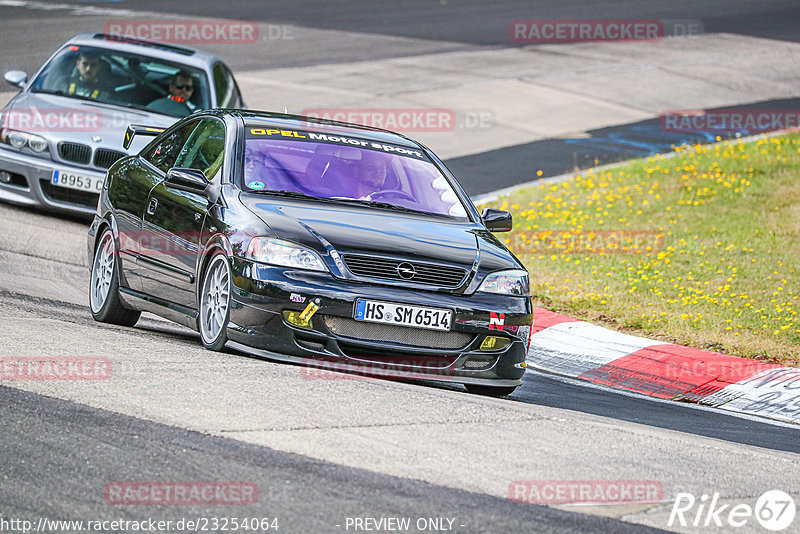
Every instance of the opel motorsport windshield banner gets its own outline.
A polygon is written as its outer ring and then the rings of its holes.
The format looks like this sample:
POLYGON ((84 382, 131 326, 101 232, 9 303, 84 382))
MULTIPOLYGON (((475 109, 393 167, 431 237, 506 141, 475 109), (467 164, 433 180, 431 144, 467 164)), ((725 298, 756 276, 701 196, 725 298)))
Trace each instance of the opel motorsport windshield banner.
POLYGON ((329 144, 359 148, 409 157, 423 161, 429 161, 421 150, 388 143, 369 140, 348 136, 297 130, 281 129, 258 128, 251 126, 247 126, 246 139, 278 139, 329 144))

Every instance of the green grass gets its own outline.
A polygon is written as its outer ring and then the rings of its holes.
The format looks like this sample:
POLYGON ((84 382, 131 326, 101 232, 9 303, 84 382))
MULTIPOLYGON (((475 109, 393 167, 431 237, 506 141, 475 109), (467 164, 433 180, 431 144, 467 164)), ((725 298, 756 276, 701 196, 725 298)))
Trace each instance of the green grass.
POLYGON ((800 364, 800 279, 800 136, 792 133, 745 143, 734 141, 680 148, 674 157, 657 156, 624 164, 608 170, 588 172, 561 183, 532 186, 486 205, 511 210, 515 219, 514 231, 506 236, 506 244, 523 260, 530 272, 534 299, 540 306, 627 331, 677 343, 764 361, 796 366, 800 364))

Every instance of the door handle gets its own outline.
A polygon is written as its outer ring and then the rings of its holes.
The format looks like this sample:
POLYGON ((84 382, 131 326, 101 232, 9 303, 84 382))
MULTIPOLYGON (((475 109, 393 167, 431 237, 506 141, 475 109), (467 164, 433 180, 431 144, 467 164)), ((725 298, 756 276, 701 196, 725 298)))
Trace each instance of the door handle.
POLYGON ((151 215, 153 215, 157 209, 158 201, 156 198, 151 198, 148 206, 147 213, 151 215))

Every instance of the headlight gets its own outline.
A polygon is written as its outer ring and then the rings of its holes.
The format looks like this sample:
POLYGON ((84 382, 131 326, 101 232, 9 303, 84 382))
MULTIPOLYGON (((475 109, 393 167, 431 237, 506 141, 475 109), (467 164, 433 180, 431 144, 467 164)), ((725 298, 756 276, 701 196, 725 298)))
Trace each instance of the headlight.
POLYGON ((48 148, 47 140, 41 136, 13 130, 4 129, 0 137, 0 141, 9 144, 13 147, 19 149, 27 145, 32 151, 39 153, 44 151, 48 148))
POLYGON ((326 271, 327 267, 317 253, 303 246, 279 239, 263 237, 255 237, 250 242, 245 257, 253 261, 274 265, 318 271, 326 271))
POLYGON ((29 134, 29 137, 27 142, 29 147, 35 152, 44 152, 47 148, 47 142, 44 138, 37 136, 29 134))
POLYGON ((11 131, 8 135, 8 140, 11 145, 15 148, 21 148, 27 144, 27 138, 23 133, 15 131, 11 131))
POLYGON ((526 271, 517 269, 513 270, 501 271, 487 275, 477 291, 481 292, 523 296, 529 295, 530 291, 529 275, 526 271))

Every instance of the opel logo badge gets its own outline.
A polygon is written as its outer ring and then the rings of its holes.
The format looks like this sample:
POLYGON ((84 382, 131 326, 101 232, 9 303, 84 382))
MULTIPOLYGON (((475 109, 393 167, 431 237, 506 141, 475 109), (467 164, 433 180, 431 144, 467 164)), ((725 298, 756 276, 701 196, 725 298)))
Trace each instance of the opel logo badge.
POLYGON ((413 265, 407 262, 402 262, 395 268, 399 276, 404 279, 411 279, 416 275, 416 271, 413 265))

